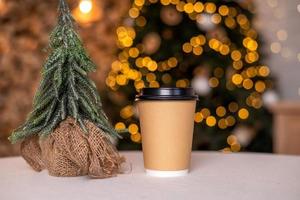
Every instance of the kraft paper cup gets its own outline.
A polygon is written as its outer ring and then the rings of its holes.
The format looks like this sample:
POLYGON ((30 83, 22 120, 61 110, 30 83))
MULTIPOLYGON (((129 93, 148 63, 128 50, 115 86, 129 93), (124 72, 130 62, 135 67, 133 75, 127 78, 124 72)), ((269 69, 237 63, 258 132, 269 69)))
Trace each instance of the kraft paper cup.
POLYGON ((193 88, 144 88, 141 93, 136 99, 140 118, 144 164, 145 170, 148 175, 163 177, 170 177, 186 175, 189 170, 193 135, 194 121, 194 115, 197 97, 192 89, 193 88))

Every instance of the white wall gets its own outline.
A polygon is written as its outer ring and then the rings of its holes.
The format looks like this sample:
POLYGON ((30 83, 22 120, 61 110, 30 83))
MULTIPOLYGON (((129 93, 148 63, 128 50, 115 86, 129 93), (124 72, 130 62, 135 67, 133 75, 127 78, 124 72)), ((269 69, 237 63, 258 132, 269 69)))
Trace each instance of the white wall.
POLYGON ((266 64, 271 68, 272 72, 279 80, 280 97, 284 100, 300 100, 300 0, 255 0, 257 8, 256 9, 257 14, 256 25, 262 35, 265 42, 265 51, 269 56, 266 60, 266 64), (273 44, 273 48, 278 48, 278 42, 282 48, 279 53, 273 53, 270 48, 272 43, 277 42, 277 44, 273 44), (284 39, 284 32, 287 32, 287 39, 282 41, 278 38, 277 33, 281 29, 281 39, 284 39))

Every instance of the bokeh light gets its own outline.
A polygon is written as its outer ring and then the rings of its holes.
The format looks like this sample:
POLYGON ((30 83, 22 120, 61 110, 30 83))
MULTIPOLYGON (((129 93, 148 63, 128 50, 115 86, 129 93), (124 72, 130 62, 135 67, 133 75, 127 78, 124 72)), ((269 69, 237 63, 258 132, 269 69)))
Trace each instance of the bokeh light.
POLYGON ((93 5, 91 0, 82 0, 79 4, 79 8, 82 13, 87 13, 91 12, 92 8, 93 5))

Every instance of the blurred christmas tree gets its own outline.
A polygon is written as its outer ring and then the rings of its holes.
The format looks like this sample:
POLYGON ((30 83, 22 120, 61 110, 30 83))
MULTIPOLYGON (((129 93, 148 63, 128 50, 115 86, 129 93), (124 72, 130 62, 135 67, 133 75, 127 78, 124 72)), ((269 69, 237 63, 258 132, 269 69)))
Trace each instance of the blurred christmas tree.
POLYGON ((247 150, 252 151, 271 151, 271 116, 264 107, 268 100, 268 96, 264 97, 265 92, 272 93, 273 84, 269 76, 269 68, 260 62, 263 56, 260 52, 261 44, 257 31, 253 28, 252 23, 254 12, 254 6, 251 0, 227 0, 203 1, 189 0, 185 1, 173 0, 134 0, 129 12, 129 18, 125 20, 124 26, 120 26, 117 30, 118 45, 120 49, 117 60, 113 63, 106 83, 114 91, 116 104, 120 109, 120 120, 115 126, 118 130, 128 126, 131 140, 138 143, 141 139, 138 126, 136 113, 133 105, 134 95, 144 87, 162 87, 166 86, 187 87, 192 86, 200 97, 195 116, 195 122, 194 149, 209 149, 229 151, 247 150))

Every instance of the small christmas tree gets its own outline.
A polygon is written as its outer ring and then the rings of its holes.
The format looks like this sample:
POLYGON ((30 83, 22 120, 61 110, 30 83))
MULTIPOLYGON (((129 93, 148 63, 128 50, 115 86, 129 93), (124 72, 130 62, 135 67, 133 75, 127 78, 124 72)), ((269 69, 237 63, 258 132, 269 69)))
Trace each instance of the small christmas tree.
POLYGON ((114 175, 118 170, 122 161, 116 150, 110 141, 110 136, 118 138, 118 134, 110 124, 103 110, 98 92, 94 83, 87 75, 90 72, 95 71, 96 67, 87 54, 77 33, 74 28, 74 20, 66 3, 64 0, 59 0, 59 14, 58 23, 54 30, 50 36, 50 55, 43 67, 41 82, 33 103, 33 110, 29 115, 26 123, 12 133, 9 139, 13 143, 22 140, 21 151, 24 158, 37 170, 47 168, 52 175, 61 176, 89 175, 102 178, 114 175), (43 136, 40 142, 37 136, 43 136), (50 141, 54 143, 51 146, 50 141))

